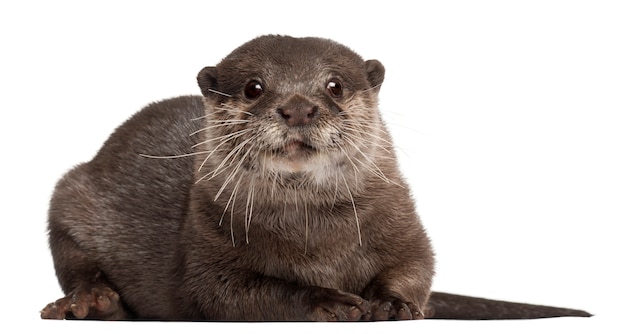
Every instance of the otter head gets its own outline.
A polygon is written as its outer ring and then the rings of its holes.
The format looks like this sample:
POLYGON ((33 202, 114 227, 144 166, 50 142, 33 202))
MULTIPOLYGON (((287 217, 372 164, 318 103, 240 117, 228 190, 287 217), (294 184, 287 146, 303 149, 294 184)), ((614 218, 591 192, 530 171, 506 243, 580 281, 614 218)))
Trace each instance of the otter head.
POLYGON ((240 173, 242 169, 249 173, 262 173, 271 178, 282 180, 293 179, 300 183, 310 181, 321 185, 329 178, 335 185, 336 173, 353 174, 375 171, 376 151, 388 146, 389 141, 377 108, 377 96, 384 77, 384 66, 377 60, 365 61, 350 49, 333 41, 316 38, 296 38, 281 36, 261 36, 236 49, 216 66, 203 68, 198 75, 198 83, 205 98, 207 124, 202 149, 211 154, 212 166, 207 170, 215 174, 240 173))

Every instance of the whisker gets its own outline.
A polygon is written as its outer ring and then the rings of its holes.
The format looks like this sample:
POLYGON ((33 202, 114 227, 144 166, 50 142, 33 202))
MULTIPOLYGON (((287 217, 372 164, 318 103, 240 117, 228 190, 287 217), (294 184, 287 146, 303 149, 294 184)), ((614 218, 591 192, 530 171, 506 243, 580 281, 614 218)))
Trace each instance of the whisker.
POLYGON ((248 123, 251 121, 247 120, 233 120, 230 122, 225 122, 227 123, 213 125, 197 130, 189 134, 189 136, 192 136, 201 132, 220 127, 231 126, 234 124, 241 124, 248 123))
POLYGON ((307 205, 307 201, 305 199, 304 204, 305 224, 305 242, 304 255, 308 254, 307 253, 308 247, 308 242, 309 224, 308 209, 307 205))
MULTIPOLYGON (((214 153, 220 151, 218 152, 226 151, 226 149, 222 150, 218 150, 218 149, 223 143, 217 146, 211 151, 209 153, 203 160, 198 169, 198 173, 199 172, 203 169, 205 164, 207 163, 209 159, 214 153)), ((202 180, 204 178, 208 175, 212 173, 214 174, 213 176, 215 176, 214 170, 214 171, 208 173, 200 179, 198 181, 202 180)))
POLYGON ((151 155, 140 153, 138 153, 138 155, 144 158, 159 159, 172 159, 188 157, 208 153, 208 151, 202 151, 200 152, 195 152, 182 154, 178 155, 162 156, 151 155))
MULTIPOLYGON (((219 171, 220 172, 215 173, 215 170, 209 172, 204 175, 195 182, 196 184, 206 179, 206 181, 209 181, 223 173, 226 169, 225 168, 219 171)), ((231 164, 226 167, 228 167, 232 166, 232 164, 231 164)))
MULTIPOLYGON (((223 165, 228 158, 229 157, 227 157, 223 159, 221 164, 213 170, 207 173, 202 177, 195 182, 197 183, 203 180, 208 177, 209 177, 207 180, 210 180, 219 175, 227 168, 231 166, 235 162, 232 162, 226 166, 224 167, 223 165)), ((222 142, 211 151, 203 161, 200 166, 198 170, 199 171, 203 168, 205 164, 212 155, 214 152, 218 151, 217 149, 222 145, 226 143, 227 142, 222 142)), ((233 153, 233 152, 236 148, 234 149, 229 151, 229 155, 233 153)), ((227 151, 225 150, 218 150, 221 151, 227 151)))
MULTIPOLYGON (((239 162, 234 168, 226 179, 222 186, 218 192, 215 197, 215 199, 219 198, 219 197, 227 185, 234 177, 241 167, 248 155, 254 147, 252 145, 244 155, 240 157, 240 161, 239 162)), ((243 142, 246 143, 256 138, 259 136, 254 136, 243 142)))
POLYGON ((208 88, 206 90, 212 93, 213 93, 227 97, 232 97, 232 95, 219 91, 208 88))
MULTIPOLYGON (((233 224, 234 216, 234 210, 235 204, 233 200, 233 203, 231 207, 230 230, 231 234, 231 238, 233 246, 234 247, 236 246, 235 241, 233 224)), ((239 186, 238 188, 239 180, 240 182, 243 175, 244 174, 240 175, 240 180, 239 178, 238 183, 233 190, 233 192, 236 200, 236 194, 238 190, 239 186)), ((231 196, 233 195, 231 192, 231 196)))
POLYGON ((362 239, 361 235, 360 222, 358 218, 358 215, 354 199, 352 193, 350 189, 347 181, 344 175, 342 173, 342 177, 352 204, 355 216, 358 238, 359 242, 359 246, 362 246, 362 239))
POLYGON ((348 137, 343 138, 351 145, 370 163, 369 165, 359 160, 358 158, 354 157, 353 158, 372 173, 376 175, 385 182, 389 183, 392 181, 387 178, 374 161, 373 161, 359 148, 357 144, 348 137), (370 165, 374 167, 370 167, 370 166, 370 165))
POLYGON ((233 112, 238 113, 242 113, 251 116, 253 116, 253 114, 247 111, 233 108, 231 107, 216 107, 215 109, 219 111, 233 112))
MULTIPOLYGON (((237 135, 227 139, 225 138, 210 152, 200 165, 199 169, 197 170, 199 171, 203 168, 205 164, 208 160, 214 153, 214 152, 221 151, 225 151, 223 150, 218 150, 219 146, 220 147, 229 141, 234 139, 248 132, 248 131, 241 130, 245 132, 243 132, 237 135)), ((214 170, 214 171, 218 171, 219 167, 214 170)), ((214 173, 213 177, 218 174, 214 173)), ((234 135, 235 133, 231 134, 234 135)), ((226 158, 223 159, 227 159, 227 156, 226 158)))
POLYGON ((254 200, 255 184, 255 178, 252 178, 252 182, 250 186, 249 187, 248 196, 246 204, 245 220, 244 221, 245 233, 246 243, 249 244, 249 231, 252 220, 252 213, 254 200))
POLYGON ((205 114, 205 115, 189 119, 191 121, 197 121, 202 120, 211 116, 210 114, 205 114))
MULTIPOLYGON (((348 143, 356 149, 369 163, 368 165, 359 159, 353 156, 354 159, 370 172, 378 177, 382 180, 386 182, 400 187, 404 189, 405 187, 397 182, 394 181, 388 178, 371 158, 372 157, 379 160, 381 159, 381 156, 369 154, 365 154, 351 138, 350 136, 346 135, 344 138, 346 141, 348 143)), ((382 156, 383 159, 388 159, 392 161, 394 160, 386 157, 387 156, 382 156)))
MULTIPOLYGON (((391 140, 373 134, 373 132, 363 131, 356 128, 358 127, 367 128, 373 130, 377 130, 376 128, 371 126, 360 124, 354 122, 346 121, 345 124, 352 124, 355 126, 349 125, 344 128, 357 133, 366 133, 370 137, 377 139, 389 145, 389 147, 403 154, 408 157, 410 156, 401 146, 397 146, 392 143, 391 140)), ((379 143, 374 141, 369 141, 379 147, 386 152, 392 154, 393 152, 387 147, 379 143)))
POLYGON ((263 151, 263 156, 261 168, 261 176, 262 178, 266 178, 268 172, 266 164, 267 164, 267 151, 263 151))
MULTIPOLYGON (((370 146, 374 146, 379 148, 381 150, 385 151, 386 153, 393 154, 393 152, 389 150, 386 146, 380 143, 380 141, 371 139, 366 139, 366 138, 361 132, 360 134, 358 130, 352 129, 348 129, 349 131, 344 131, 344 136, 348 137, 353 138, 356 136, 359 136, 358 141, 361 141, 370 146)), ((374 135, 369 135, 372 136, 374 135)), ((373 138, 376 139, 378 138, 373 138)))
POLYGON ((252 137, 247 139, 238 144, 234 149, 229 152, 215 170, 215 174, 220 168, 222 168, 227 161, 231 158, 235 158, 233 157, 247 144, 252 141, 253 138, 257 138, 254 136, 252 137))
POLYGON ((391 127, 395 127, 404 129, 405 130, 409 131, 417 135, 423 136, 425 133, 417 129, 398 122, 391 122, 387 121, 386 123, 391 127))
POLYGON ((272 184, 271 193, 271 197, 274 198, 275 196, 275 190, 279 174, 278 172, 273 172, 274 176, 272 184))
POLYGON ((333 198, 333 201, 330 209, 331 213, 336 203, 338 194, 338 177, 339 173, 335 173, 335 190, 333 198))
POLYGON ((254 130, 250 128, 247 129, 245 129, 223 135, 218 137, 214 137, 198 143, 197 143, 191 147, 193 148, 210 142, 219 140, 220 141, 226 142, 230 140, 234 139, 250 131, 254 130))
MULTIPOLYGON (((233 200, 235 193, 236 195, 236 190, 238 189, 240 182, 242 178, 243 174, 241 174, 240 177, 235 185, 235 186, 228 200, 222 215, 221 216, 218 226, 222 226, 224 216, 228 210, 228 208, 233 200)), ((234 207, 234 203, 233 201, 233 205, 234 207)), ((232 216, 231 219, 232 221, 232 216)))
MULTIPOLYGON (((248 121, 244 119, 206 119, 213 116, 213 115, 209 113, 202 116, 191 118, 190 121, 196 121, 203 120, 206 122, 218 123, 227 122, 248 121)), ((225 108, 216 107, 216 110, 225 110, 225 108)))
POLYGON ((380 127, 377 125, 363 124, 365 123, 355 121, 353 120, 345 119, 347 120, 343 120, 343 124, 345 124, 353 126, 353 128, 364 128, 373 130, 373 132, 380 132, 380 127))
POLYGON ((369 88, 363 90, 363 92, 366 92, 380 88, 382 84, 378 84, 378 85, 373 86, 369 88))
POLYGON ((380 129, 374 126, 372 126, 350 121, 345 121, 344 124, 347 125, 345 128, 354 132, 362 134, 366 134, 368 136, 381 141, 393 147, 393 142, 390 140, 379 135, 374 134, 374 132, 378 132, 380 129), (363 129, 368 129, 373 131, 366 131, 363 129))
POLYGON ((339 147, 342 152, 348 160, 353 167, 354 169, 354 177, 356 181, 358 178, 358 168, 350 156, 345 150, 343 147, 339 147))
MULTIPOLYGON (((226 187, 232 180, 235 176, 238 171, 238 166, 240 165, 237 165, 231 172, 223 183, 221 187, 217 193, 214 199, 215 200, 217 200, 226 187)), ((213 174, 209 179, 209 180, 215 177, 220 174, 233 164, 234 162, 226 166, 223 170, 219 170, 219 168, 215 169, 215 171, 211 174, 213 174)), ((212 173, 207 174, 208 175, 212 173)))

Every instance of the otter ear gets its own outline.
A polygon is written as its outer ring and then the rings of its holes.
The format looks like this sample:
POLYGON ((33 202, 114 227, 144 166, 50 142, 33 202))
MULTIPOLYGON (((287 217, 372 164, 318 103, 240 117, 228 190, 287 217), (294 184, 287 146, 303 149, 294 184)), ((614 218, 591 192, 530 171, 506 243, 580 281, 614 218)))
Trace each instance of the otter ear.
POLYGON ((378 92, 384 80, 385 69, 381 62, 377 60, 367 60, 365 63, 365 67, 367 78, 371 88, 376 92, 378 92))
POLYGON ((207 97, 212 94, 212 91, 217 91, 217 67, 206 67, 201 70, 197 76, 197 81, 203 95, 207 97))

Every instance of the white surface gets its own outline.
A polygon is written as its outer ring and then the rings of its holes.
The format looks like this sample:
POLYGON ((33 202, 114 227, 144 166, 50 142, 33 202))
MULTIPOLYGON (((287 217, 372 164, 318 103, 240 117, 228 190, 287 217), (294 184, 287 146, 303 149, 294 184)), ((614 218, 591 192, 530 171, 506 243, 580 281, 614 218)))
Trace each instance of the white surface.
POLYGON ((13 324, 48 332, 98 331, 236 331, 279 328, 305 332, 400 329, 414 331, 522 332, 555 330, 562 332, 621 332, 625 326, 616 322, 622 315, 625 249, 622 228, 626 222, 626 131, 626 10, 620 1, 504 1, 360 2, 356 5, 326 1, 300 2, 247 1, 239 4, 208 2, 109 2, 24 1, 0 3, 0 58, 2 183, 0 201, 4 216, 0 236, 3 299, 0 314, 8 328, 13 324), (198 94, 194 77, 203 66, 213 65, 239 44, 263 33, 329 37, 349 46, 366 58, 380 59, 388 70, 381 92, 381 105, 401 152, 401 163, 418 203, 418 208, 439 255, 434 289, 479 296, 585 309, 598 315, 591 319, 562 319, 504 322, 449 322, 435 321, 375 324, 218 324, 54 322, 38 320, 38 310, 61 295, 54 274, 45 234, 47 204, 56 180, 74 164, 90 159, 113 129, 148 102, 183 94, 198 94))

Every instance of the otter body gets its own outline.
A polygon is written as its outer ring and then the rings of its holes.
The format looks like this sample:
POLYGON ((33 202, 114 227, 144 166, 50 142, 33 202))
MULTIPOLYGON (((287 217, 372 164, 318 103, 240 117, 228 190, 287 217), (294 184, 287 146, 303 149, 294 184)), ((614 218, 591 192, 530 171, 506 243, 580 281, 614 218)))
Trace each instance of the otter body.
MULTIPOLYGON (((434 260, 430 242, 418 218, 410 192, 397 167, 392 141, 377 109, 377 95, 384 78, 384 67, 376 60, 366 61, 341 44, 322 39, 263 36, 242 45, 216 66, 204 68, 197 77, 203 96, 180 97, 149 105, 116 130, 93 160, 77 167, 62 178, 55 191, 49 213, 50 245, 59 282, 67 296, 49 305, 41 312, 44 318, 145 319, 180 320, 363 320, 418 319, 435 315, 438 307, 447 318, 459 317, 448 294, 435 294, 429 307, 434 260)), ((465 298, 466 305, 474 309, 484 300, 465 298)), ((580 315, 571 310, 559 309, 554 315, 580 315)))

